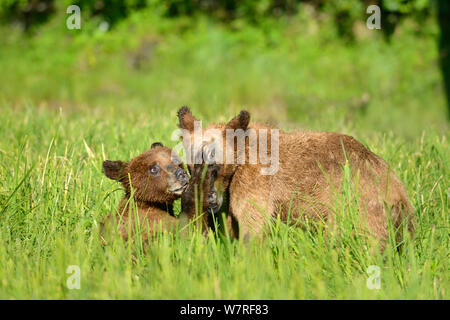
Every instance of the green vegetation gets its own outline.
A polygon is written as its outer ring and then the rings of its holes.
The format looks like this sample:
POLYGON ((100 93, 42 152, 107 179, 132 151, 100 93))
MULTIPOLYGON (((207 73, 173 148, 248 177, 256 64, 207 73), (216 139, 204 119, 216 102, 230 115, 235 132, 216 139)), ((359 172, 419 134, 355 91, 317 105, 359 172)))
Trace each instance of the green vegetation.
POLYGON ((449 267, 449 169, 448 127, 445 92, 439 65, 438 24, 431 15, 422 21, 404 18, 387 42, 382 32, 366 30, 364 20, 353 22, 353 40, 342 37, 332 15, 305 5, 294 13, 279 18, 268 16, 257 23, 243 19, 220 22, 199 13, 194 19, 183 15, 171 19, 155 9, 132 10, 108 31, 101 31, 98 18, 83 15, 82 30, 66 30, 64 10, 56 10, 46 21, 27 34, 15 25, 0 26, 0 215, 0 298, 68 299, 103 298, 197 299, 354 299, 448 299, 450 290, 449 267), (175 147, 170 135, 176 128, 176 110, 185 103, 206 122, 226 121, 243 108, 250 110, 253 120, 270 122, 285 130, 306 129, 337 131, 353 135, 386 160, 406 185, 418 217, 417 236, 407 240, 401 252, 389 246, 383 255, 372 256, 344 224, 344 242, 325 242, 323 234, 274 224, 266 240, 244 244, 211 234, 206 238, 194 232, 188 236, 162 235, 150 243, 145 253, 140 246, 117 239, 110 246, 101 247, 96 226, 102 218, 115 208, 122 194, 117 184, 103 176, 100 165, 104 159, 128 159, 144 151, 156 140, 175 147), (370 264, 381 267, 381 290, 368 290, 366 269, 370 264), (81 269, 81 290, 69 290, 66 286, 68 265, 78 265, 81 269))

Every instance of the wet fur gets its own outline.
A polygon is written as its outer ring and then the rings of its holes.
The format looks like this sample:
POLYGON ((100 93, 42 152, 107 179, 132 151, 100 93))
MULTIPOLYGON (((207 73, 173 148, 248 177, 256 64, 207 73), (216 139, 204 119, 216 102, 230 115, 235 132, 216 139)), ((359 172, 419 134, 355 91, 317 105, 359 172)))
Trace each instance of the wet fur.
MULTIPOLYGON (((221 168, 215 184, 216 188, 222 188, 229 193, 228 226, 239 224, 239 230, 233 233, 245 238, 261 234, 268 221, 280 214, 283 221, 295 224, 309 217, 316 221, 322 221, 332 226, 340 209, 335 204, 336 195, 341 194, 343 182, 343 168, 347 159, 352 175, 352 184, 356 186, 356 177, 359 172, 359 194, 358 211, 362 222, 368 226, 367 233, 384 242, 388 239, 387 223, 389 215, 395 227, 401 230, 403 221, 407 223, 407 229, 412 232, 414 228, 414 210, 409 200, 405 187, 385 161, 352 137, 340 133, 300 131, 287 133, 280 130, 279 137, 279 170, 273 176, 260 174, 261 164, 224 164, 221 168)), ((225 142, 225 132, 226 128, 239 129, 271 129, 266 125, 251 123, 249 112, 242 111, 227 124, 215 124, 208 126, 205 130, 213 128, 221 130, 225 142)), ((179 118, 179 127, 191 131, 195 118, 186 106, 184 107, 179 118)), ((402 236, 399 231, 398 238, 402 236)))

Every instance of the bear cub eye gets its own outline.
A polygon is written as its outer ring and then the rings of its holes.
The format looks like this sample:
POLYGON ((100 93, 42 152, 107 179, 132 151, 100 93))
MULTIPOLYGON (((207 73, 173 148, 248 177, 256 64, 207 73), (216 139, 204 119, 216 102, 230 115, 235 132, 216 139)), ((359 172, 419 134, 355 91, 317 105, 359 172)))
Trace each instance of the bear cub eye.
POLYGON ((150 165, 149 172, 150 174, 154 176, 158 175, 160 171, 160 167, 156 164, 151 166, 150 165))

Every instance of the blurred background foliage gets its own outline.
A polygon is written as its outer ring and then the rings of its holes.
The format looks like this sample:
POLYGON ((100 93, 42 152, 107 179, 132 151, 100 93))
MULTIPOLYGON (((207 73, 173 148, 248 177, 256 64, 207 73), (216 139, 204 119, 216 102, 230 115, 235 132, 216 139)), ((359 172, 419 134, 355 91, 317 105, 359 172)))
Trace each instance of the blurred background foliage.
POLYGON ((23 105, 43 105, 68 109, 104 106, 133 109, 138 113, 145 107, 156 113, 188 104, 207 119, 217 119, 217 114, 224 114, 224 118, 244 107, 253 111, 256 119, 296 127, 300 124, 310 128, 342 130, 392 131, 410 137, 419 135, 423 130, 434 129, 446 132, 448 128, 450 82, 449 65, 449 1, 433 0, 260 0, 60 0, 0 0, 0 87, 0 97, 6 104, 23 105), (67 7, 72 4, 80 5, 82 17, 82 30, 66 29, 67 7), (372 3, 381 7, 382 30, 368 30, 365 25, 368 15, 366 9, 372 3))
POLYGON ((169 17, 184 16, 191 16, 195 14, 206 14, 221 21, 227 21, 242 19, 256 23, 260 22, 268 17, 280 17, 284 15, 295 15, 299 10, 300 4, 307 4, 319 11, 329 13, 336 22, 343 34, 350 35, 353 23, 365 14, 365 8, 371 4, 379 5, 385 17, 385 21, 389 23, 390 28, 384 28, 385 31, 392 32, 400 20, 406 16, 412 16, 419 21, 431 13, 433 8, 433 0, 339 0, 335 1, 319 0, 64 0, 60 1, 48 0, 1 0, 0 15, 3 21, 16 21, 28 29, 34 25, 44 22, 55 13, 55 7, 62 8, 74 4, 83 8, 89 16, 99 16, 110 24, 114 24, 127 17, 130 13, 147 8, 158 10, 162 14, 169 17))

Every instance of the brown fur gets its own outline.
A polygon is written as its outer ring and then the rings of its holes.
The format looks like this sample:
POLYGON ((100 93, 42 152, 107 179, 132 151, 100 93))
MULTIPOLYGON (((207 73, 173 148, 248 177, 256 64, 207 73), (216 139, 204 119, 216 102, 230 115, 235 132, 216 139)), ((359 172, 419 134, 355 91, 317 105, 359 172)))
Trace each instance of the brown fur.
POLYGON ((179 158, 172 158, 170 148, 166 148, 160 143, 154 143, 151 149, 145 152, 128 162, 106 160, 103 164, 103 171, 107 177, 120 182, 124 188, 125 194, 117 209, 118 215, 109 215, 103 224, 112 225, 112 219, 117 219, 117 230, 126 240, 134 235, 136 216, 138 219, 144 241, 159 229, 166 230, 173 230, 178 224, 179 220, 169 214, 173 214, 173 202, 180 197, 187 183, 188 177, 179 158), (160 170, 156 173, 151 173, 150 169, 156 166, 160 170), (136 211, 132 205, 133 201, 136 211))
POLYGON ((210 212, 215 210, 216 193, 213 190, 213 186, 218 174, 219 166, 214 164, 210 165, 202 164, 195 164, 191 170, 191 178, 188 185, 181 198, 181 203, 182 213, 187 215, 187 219, 193 222, 194 226, 200 228, 202 232, 206 232, 209 227, 213 227, 214 223, 212 222, 210 212))
MULTIPOLYGON (((394 225, 400 229, 402 222, 408 220, 408 230, 413 231, 414 211, 404 186, 386 162, 352 137, 338 133, 326 132, 295 132, 287 133, 279 130, 279 170, 273 175, 263 175, 259 172, 262 166, 258 160, 258 164, 249 164, 247 159, 246 164, 223 164, 215 185, 216 189, 226 189, 229 193, 229 225, 235 219, 239 225, 239 235, 245 238, 251 235, 259 235, 268 221, 280 214, 284 222, 297 223, 308 217, 314 220, 328 222, 332 225, 340 211, 339 205, 335 206, 336 195, 342 194, 343 168, 347 159, 351 173, 351 185, 358 190, 359 198, 357 206, 361 221, 368 226, 369 234, 383 241, 388 238, 387 223, 390 214, 394 225)), ((218 128, 222 133, 225 141, 225 132, 226 128, 239 129, 271 129, 267 126, 253 123, 249 124, 250 115, 245 110, 227 124, 213 124, 204 129, 218 128)), ((194 117, 185 106, 179 125, 183 129, 191 130, 194 117)), ((246 155, 248 155, 248 140, 246 146, 246 155)), ((268 150, 270 150, 270 132, 268 150)))

